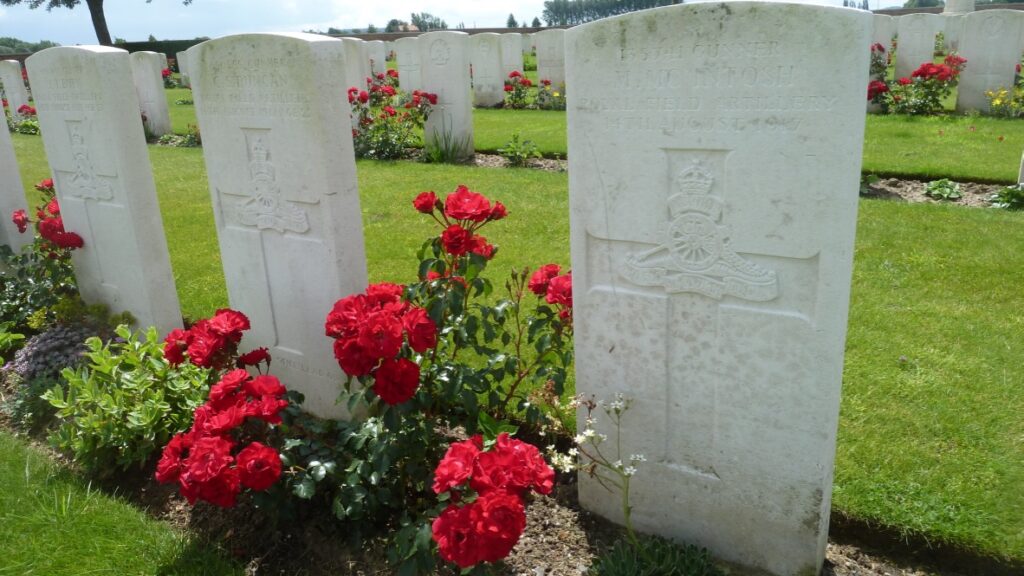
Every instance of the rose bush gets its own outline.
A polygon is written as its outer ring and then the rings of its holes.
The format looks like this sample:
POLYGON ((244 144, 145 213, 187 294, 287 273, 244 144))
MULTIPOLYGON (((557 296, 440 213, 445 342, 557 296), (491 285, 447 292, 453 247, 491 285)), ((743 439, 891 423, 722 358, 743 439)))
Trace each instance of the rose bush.
POLYGON ((533 86, 532 82, 519 71, 512 71, 504 82, 504 90, 505 94, 504 105, 506 108, 517 109, 523 109, 527 107, 529 91, 533 86))
POLYGON ((868 89, 868 100, 881 105, 884 110, 890 113, 920 115, 933 114, 942 111, 942 100, 950 95, 968 61, 952 52, 944 60, 944 64, 923 63, 908 77, 900 78, 890 86, 879 80, 872 81, 868 89))
POLYGON ((436 95, 416 90, 409 95, 398 89, 398 71, 390 70, 386 73, 380 73, 367 79, 367 88, 349 87, 348 98, 352 111, 352 134, 356 156, 361 158, 396 159, 406 157, 407 149, 417 144, 417 132, 422 129, 437 99, 436 95))

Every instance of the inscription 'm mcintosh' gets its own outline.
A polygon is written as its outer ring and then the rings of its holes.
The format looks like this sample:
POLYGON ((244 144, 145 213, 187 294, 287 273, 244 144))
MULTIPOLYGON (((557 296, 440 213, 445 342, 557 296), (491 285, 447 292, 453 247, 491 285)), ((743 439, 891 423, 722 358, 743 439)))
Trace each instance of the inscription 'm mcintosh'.
POLYGON ((85 199, 108 200, 113 197, 113 189, 110 183, 97 173, 89 154, 89 148, 84 133, 83 122, 78 120, 67 120, 66 125, 71 146, 71 152, 74 165, 70 176, 62 181, 66 193, 72 196, 85 199))
POLYGON ((254 135, 249 142, 249 172, 252 196, 240 203, 238 214, 240 223, 262 230, 272 229, 282 233, 286 231, 304 233, 309 230, 309 222, 306 212, 294 204, 283 199, 281 191, 276 179, 276 170, 270 159, 270 152, 261 135, 254 135))
POLYGON ((676 175, 674 183, 677 192, 668 198, 670 220, 662 244, 649 250, 629 255, 621 275, 637 285, 662 287, 669 293, 693 292, 715 299, 728 295, 751 301, 771 301, 778 295, 776 274, 744 259, 734 252, 729 241, 729 227, 721 224, 724 201, 709 194, 714 183, 714 174, 701 160, 696 160, 676 175))

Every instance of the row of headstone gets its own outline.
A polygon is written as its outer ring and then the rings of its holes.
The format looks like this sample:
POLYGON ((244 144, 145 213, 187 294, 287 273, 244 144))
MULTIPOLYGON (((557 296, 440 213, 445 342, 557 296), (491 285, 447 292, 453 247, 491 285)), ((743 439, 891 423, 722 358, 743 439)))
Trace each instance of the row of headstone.
POLYGON ((154 137, 158 137, 170 133, 172 129, 162 73, 165 68, 166 57, 162 54, 148 51, 139 51, 130 54, 132 74, 146 133, 154 137))
MULTIPOLYGON (((859 182, 870 15, 860 11, 811 5, 734 2, 671 6, 582 25, 566 34, 570 179, 570 202, 578 392, 608 398, 618 391, 637 399, 621 430, 622 453, 647 455, 632 483, 633 520, 640 529, 707 546, 719 557, 781 575, 816 574, 822 565, 827 534, 859 182), (630 102, 638 88, 650 103, 639 114, 630 102), (780 107, 778 98, 801 98, 808 105, 780 107)), ((183 54, 190 73, 230 304, 250 316, 253 326, 245 345, 270 347, 277 375, 307 396, 307 408, 321 416, 344 415, 334 402, 342 376, 318 325, 336 298, 364 289, 367 280, 352 141, 336 126, 350 122, 344 95, 349 61, 347 43, 321 36, 253 34, 206 41, 183 54)), ((82 295, 167 330, 181 324, 127 53, 108 47, 46 49, 30 58, 47 152, 68 227, 84 236, 87 247, 74 255, 82 295)), ((468 35, 443 30, 418 37, 424 89, 438 93, 445 104, 431 121, 454 125, 470 100, 468 35)), ((581 504, 610 518, 622 520, 618 500, 581 475, 581 504)))
POLYGON ((878 14, 873 15, 873 30, 872 43, 880 43, 889 51, 894 38, 898 38, 895 67, 895 78, 908 77, 923 63, 933 61, 937 34, 943 33, 946 52, 955 51, 968 61, 959 81, 957 103, 957 110, 962 112, 974 110, 987 112, 990 105, 985 91, 1012 87, 1017 67, 1024 52, 1024 12, 1015 10, 986 10, 971 12, 962 7, 966 14, 954 12, 939 14, 908 14, 897 18, 878 14))
POLYGON ((22 106, 29 105, 30 101, 28 91, 26 88, 22 73, 23 72, 21 63, 16 60, 4 60, 0 62, 0 85, 2 85, 4 97, 8 102, 8 108, 13 116, 22 106))

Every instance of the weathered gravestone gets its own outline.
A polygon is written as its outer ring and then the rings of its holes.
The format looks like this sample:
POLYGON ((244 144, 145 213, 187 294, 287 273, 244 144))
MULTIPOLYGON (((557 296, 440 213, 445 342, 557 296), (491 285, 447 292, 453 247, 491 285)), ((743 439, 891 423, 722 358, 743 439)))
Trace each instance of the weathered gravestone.
POLYGON ((881 14, 873 14, 873 27, 872 44, 880 44, 884 47, 887 57, 892 50, 892 41, 896 33, 896 21, 892 16, 881 14))
POLYGON ((502 65, 502 84, 508 78, 510 73, 514 71, 523 72, 522 34, 518 33, 502 33, 500 37, 502 65))
POLYGON ((944 48, 946 52, 958 52, 960 49, 960 42, 963 32, 963 14, 957 14, 943 13, 943 17, 945 22, 944 27, 944 48))
POLYGON ((0 125, 0 223, 0 244, 8 245, 17 254, 23 246, 32 242, 33 236, 33 231, 19 232, 11 217, 16 210, 27 210, 23 186, 9 131, 4 127, 0 125))
POLYGON ((187 57, 187 52, 183 51, 183 52, 176 53, 175 58, 181 85, 187 88, 191 88, 190 76, 189 75, 187 57))
POLYGON ((27 61, 43 137, 65 228, 82 236, 85 247, 72 253, 75 276, 84 301, 104 304, 114 312, 129 311, 141 327, 156 326, 163 334, 181 326, 181 315, 135 91, 129 54, 125 50, 98 46, 50 48, 32 55, 27 61))
POLYGON ((522 51, 524 55, 531 54, 533 53, 533 47, 535 32, 530 34, 522 34, 522 51))
POLYGON ((566 84, 565 65, 565 30, 561 29, 543 30, 535 34, 537 73, 538 79, 551 81, 553 87, 558 88, 566 84))
POLYGON ((503 102, 504 98, 502 68, 502 57, 500 35, 496 33, 481 33, 470 36, 470 56, 474 101, 474 105, 481 107, 493 107, 503 102))
POLYGON ((1012 91, 1016 65, 1020 64, 1022 52, 1021 40, 1024 35, 1024 12, 1016 10, 981 10, 962 17, 963 31, 960 43, 960 55, 968 60, 959 80, 957 103, 957 111, 979 110, 986 113, 989 109, 989 101, 984 91, 1005 88, 1012 91))
POLYGON ((168 58, 166 54, 162 53, 158 53, 159 56, 161 61, 162 70, 165 69, 169 69, 168 58))
POLYGON ((143 124, 146 130, 150 135, 158 137, 171 132, 171 125, 166 96, 164 90, 162 74, 163 67, 160 54, 153 52, 141 51, 130 54, 134 85, 140 105, 140 110, 143 117, 143 124))
POLYGON ((332 355, 331 341, 323 335, 324 318, 337 299, 366 289, 367 279, 361 216, 344 80, 347 64, 343 42, 325 36, 306 34, 245 34, 203 42, 191 62, 196 109, 201 128, 218 237, 231 306, 247 314, 253 326, 244 344, 270 348, 274 371, 286 385, 305 393, 307 410, 324 417, 344 417, 344 409, 335 403, 344 377, 332 355))
POLYGON ((472 111, 472 91, 470 85, 469 62, 469 36, 464 32, 436 31, 423 34, 419 37, 423 90, 438 95, 438 104, 434 106, 425 127, 425 143, 428 149, 445 149, 452 158, 465 158, 473 155, 474 149, 472 111))
POLYGON ((395 40, 395 54, 399 78, 399 85, 402 90, 409 92, 422 89, 422 78, 420 64, 420 56, 417 37, 406 37, 395 40))
POLYGON ((350 87, 355 87, 361 90, 365 90, 368 88, 366 80, 369 75, 369 62, 363 40, 356 38, 350 38, 346 37, 341 39, 344 44, 344 49, 346 64, 344 68, 346 74, 345 78, 346 90, 350 87))
POLYGON ((3 86, 4 97, 8 100, 8 108, 12 115, 17 114, 18 109, 25 105, 29 105, 29 96, 22 77, 22 70, 21 63, 16 60, 4 60, 0 62, 0 82, 3 86))
MULTIPOLYGON (((641 453, 647 458, 631 481, 632 520, 640 530, 706 546, 719 558, 785 575, 817 574, 823 562, 827 537, 865 114, 864 87, 867 83, 871 18, 868 12, 811 5, 733 2, 671 6, 589 23, 567 31, 568 123, 571 227, 577 391, 609 400, 618 391, 636 399, 621 428, 622 457, 641 453)), ((621 522, 621 500, 582 474, 579 500, 584 507, 621 522)), ((607 419, 598 418, 597 431, 615 434, 607 419)))
POLYGON ((936 34, 943 31, 944 25, 943 17, 936 14, 908 14, 898 17, 897 22, 898 46, 896 54, 896 78, 907 77, 923 63, 933 61, 936 34))
POLYGON ((384 41, 376 40, 378 41, 369 41, 365 43, 368 55, 369 65, 370 72, 374 75, 381 73, 385 73, 387 68, 386 60, 387 56, 387 50, 384 41))

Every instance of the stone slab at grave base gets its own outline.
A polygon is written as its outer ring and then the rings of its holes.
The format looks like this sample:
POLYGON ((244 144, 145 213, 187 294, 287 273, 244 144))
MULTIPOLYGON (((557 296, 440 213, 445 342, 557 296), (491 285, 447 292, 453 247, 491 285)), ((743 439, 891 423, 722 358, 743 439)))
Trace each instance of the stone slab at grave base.
MULTIPOLYGON (((800 4, 732 2, 679 5, 634 13, 576 27, 566 32, 570 200, 577 392, 610 400, 618 392, 636 399, 623 421, 621 459, 643 453, 631 490, 632 520, 639 530, 706 547, 718 558, 769 573, 788 576, 817 574, 823 563, 827 538, 860 173, 872 19, 865 11, 800 4), (636 106, 636 93, 643 93, 645 105, 636 106)), ((621 523, 621 500, 581 473, 580 504, 621 523)), ((599 433, 615 434, 602 413, 595 424, 599 433)))

